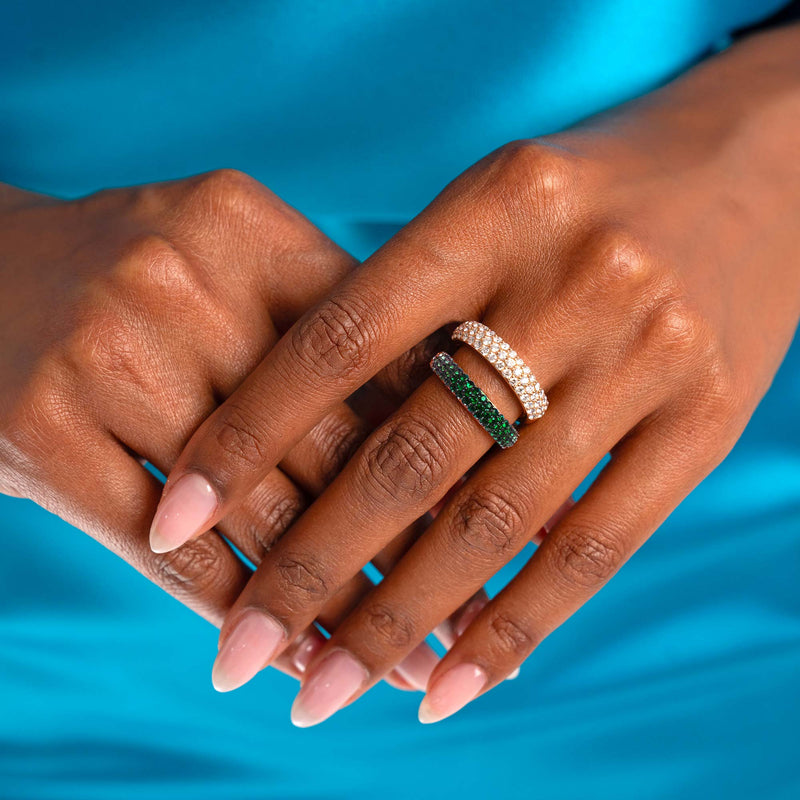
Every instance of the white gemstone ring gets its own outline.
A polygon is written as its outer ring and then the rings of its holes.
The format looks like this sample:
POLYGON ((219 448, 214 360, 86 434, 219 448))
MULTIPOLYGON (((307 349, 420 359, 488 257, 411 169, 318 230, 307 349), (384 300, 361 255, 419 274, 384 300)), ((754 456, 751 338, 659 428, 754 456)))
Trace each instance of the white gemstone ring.
POLYGON ((548 406, 548 401, 544 391, 529 368, 509 344, 487 326, 477 321, 467 321, 459 325, 452 334, 452 339, 464 342, 485 358, 500 374, 507 382, 523 406, 529 422, 542 417, 548 406))

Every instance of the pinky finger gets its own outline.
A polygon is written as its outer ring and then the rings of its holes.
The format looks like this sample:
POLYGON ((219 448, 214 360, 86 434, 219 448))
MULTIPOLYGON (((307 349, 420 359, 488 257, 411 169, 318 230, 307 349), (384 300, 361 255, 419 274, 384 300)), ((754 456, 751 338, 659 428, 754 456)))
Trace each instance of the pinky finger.
POLYGON ((677 455, 673 452, 672 439, 650 428, 624 441, 613 453, 612 459, 585 494, 564 515, 517 577, 478 615, 435 669, 419 711, 420 722, 431 723, 448 717, 513 673, 537 645, 592 597, 655 530, 702 476, 696 468, 676 468, 677 455))

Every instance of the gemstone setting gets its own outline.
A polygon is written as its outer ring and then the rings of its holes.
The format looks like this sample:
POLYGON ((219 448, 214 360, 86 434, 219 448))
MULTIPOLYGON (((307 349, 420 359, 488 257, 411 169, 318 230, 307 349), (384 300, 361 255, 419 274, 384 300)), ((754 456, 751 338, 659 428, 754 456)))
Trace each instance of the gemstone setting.
POLYGON ((468 321, 459 325, 452 334, 452 339, 464 342, 489 361, 507 382, 523 406, 528 422, 542 417, 548 406, 548 400, 544 391, 525 362, 505 341, 486 325, 476 321, 468 321))
POLYGON ((518 432, 481 390, 458 365, 448 353, 440 352, 435 355, 430 363, 431 369, 500 447, 505 449, 513 445, 518 439, 518 432))

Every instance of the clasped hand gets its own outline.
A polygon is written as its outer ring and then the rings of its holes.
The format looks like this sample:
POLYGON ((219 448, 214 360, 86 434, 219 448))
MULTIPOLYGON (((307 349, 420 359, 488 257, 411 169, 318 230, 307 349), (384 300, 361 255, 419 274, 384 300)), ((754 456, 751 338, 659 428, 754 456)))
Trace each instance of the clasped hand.
MULTIPOLYGON (((32 498, 98 538, 147 576, 222 628, 213 681, 222 691, 237 687, 271 663, 303 679, 292 717, 298 726, 319 723, 384 677, 399 687, 428 689, 419 713, 423 722, 442 719, 509 676, 541 641, 597 592, 734 444, 781 362, 797 322, 796 230, 782 209, 793 207, 797 175, 776 168, 762 144, 763 127, 739 125, 735 102, 719 109, 696 99, 715 84, 713 63, 657 95, 558 136, 507 144, 460 175, 417 217, 361 266, 257 182, 227 171, 169 184, 106 192, 70 204, 8 190, 0 223, 6 250, 2 315, 4 386, 0 470, 3 489, 32 498), (551 403, 544 417, 521 427, 519 441, 506 451, 492 450, 492 440, 425 366, 455 322, 479 319, 503 336, 533 368, 551 403), (511 558, 545 533, 544 541, 516 578, 490 602, 480 587, 511 558), (612 458, 577 504, 569 496, 608 452, 612 458), (441 661, 423 641, 432 630, 450 647, 441 661), (369 561, 387 577, 374 589, 359 570, 369 561), (378 394, 390 411, 368 420, 353 409, 376 406, 378 394), (162 496, 159 482, 140 466, 143 459, 170 476, 162 496), (252 574, 224 540, 228 538, 258 568, 252 574)), ((451 345, 457 361, 509 419, 521 416, 519 400, 473 349, 451 345)))

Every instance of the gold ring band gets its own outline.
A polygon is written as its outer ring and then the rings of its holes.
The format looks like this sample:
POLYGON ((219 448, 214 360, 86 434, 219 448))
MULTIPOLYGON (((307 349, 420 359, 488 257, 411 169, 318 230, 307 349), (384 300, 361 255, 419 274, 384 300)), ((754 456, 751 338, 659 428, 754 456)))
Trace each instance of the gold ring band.
POLYGON ((541 417, 548 407, 548 400, 544 391, 529 368, 515 351, 497 334, 482 322, 468 321, 459 325, 452 334, 452 339, 460 341, 470 346, 490 363, 506 381, 523 406, 528 420, 532 421, 541 417))

